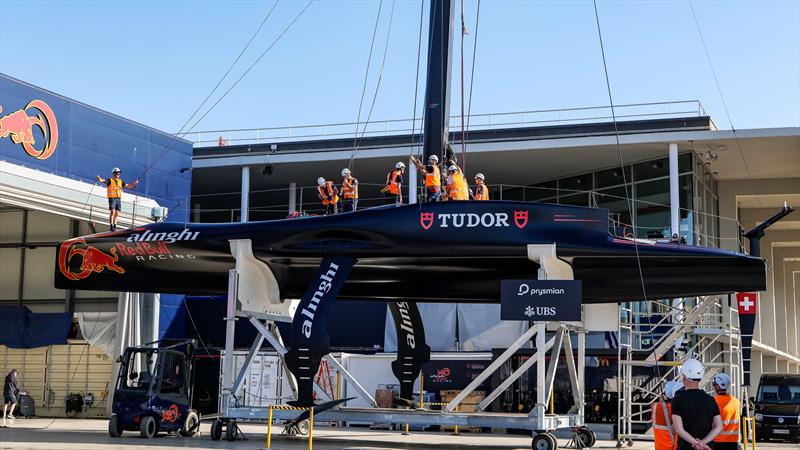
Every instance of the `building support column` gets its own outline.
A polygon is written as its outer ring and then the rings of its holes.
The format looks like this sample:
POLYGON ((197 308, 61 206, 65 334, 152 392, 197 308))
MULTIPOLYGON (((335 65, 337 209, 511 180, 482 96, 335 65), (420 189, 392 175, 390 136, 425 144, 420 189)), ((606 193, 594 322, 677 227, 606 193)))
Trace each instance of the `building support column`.
POLYGON ((669 143, 669 173, 670 195, 671 229, 671 236, 680 236, 680 194, 679 177, 678 154, 678 143, 669 143))
POLYGON ((414 204, 418 202, 417 195, 417 172, 418 170, 412 161, 409 160, 408 167, 409 171, 408 194, 408 204, 414 204))
POLYGON ((241 196, 240 217, 240 221, 244 223, 248 222, 249 218, 249 202, 250 180, 250 175, 249 166, 243 166, 241 169, 241 196))
POLYGON ((295 212, 297 209, 297 199, 296 190, 297 186, 296 182, 290 182, 289 185, 288 213, 290 214, 295 212))

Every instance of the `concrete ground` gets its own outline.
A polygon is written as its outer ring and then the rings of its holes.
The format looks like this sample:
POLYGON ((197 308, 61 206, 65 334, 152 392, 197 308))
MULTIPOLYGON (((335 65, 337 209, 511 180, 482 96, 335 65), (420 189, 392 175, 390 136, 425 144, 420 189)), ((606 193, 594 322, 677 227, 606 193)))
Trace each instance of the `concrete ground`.
MULTIPOLYGON (((208 435, 210 423, 202 423, 199 437, 185 438, 164 435, 150 440, 141 439, 137 433, 127 432, 120 438, 110 438, 107 433, 107 422, 103 420, 65 419, 36 419, 8 421, 0 424, 0 446, 2 450, 34 449, 39 450, 97 450, 122 449, 171 450, 175 448, 214 449, 264 449, 266 427, 261 424, 242 424, 241 428, 249 440, 232 442, 224 441, 212 441, 208 435)), ((319 426, 314 429, 314 448, 321 450, 438 449, 464 449, 471 450, 484 449, 525 450, 530 449, 531 438, 520 435, 466 433, 456 437, 444 432, 434 433, 413 432, 410 436, 403 436, 400 432, 370 431, 365 428, 329 428, 319 426)), ((279 435, 281 427, 274 427, 271 447, 276 450, 308 448, 306 437, 291 438, 279 435)), ((777 443, 758 443, 758 449, 777 449, 800 448, 799 444, 777 443)), ((615 441, 599 440, 594 448, 603 449, 615 448, 615 441)), ((632 449, 652 449, 654 444, 646 442, 636 442, 632 449)), ((568 442, 562 438, 558 444, 563 448, 568 442)))

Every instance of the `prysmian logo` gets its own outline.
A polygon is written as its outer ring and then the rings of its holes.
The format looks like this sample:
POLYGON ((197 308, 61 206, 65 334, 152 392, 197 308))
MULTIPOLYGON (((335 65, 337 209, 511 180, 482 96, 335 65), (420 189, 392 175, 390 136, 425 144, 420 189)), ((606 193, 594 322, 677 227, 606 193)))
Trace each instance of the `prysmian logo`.
POLYGON ((179 232, 158 232, 154 233, 147 229, 143 234, 133 233, 127 238, 127 242, 142 242, 163 241, 169 243, 173 243, 177 241, 191 241, 196 240, 199 235, 199 232, 193 232, 187 228, 179 232))
POLYGON ((517 296, 528 295, 532 296, 553 295, 563 295, 566 291, 562 288, 547 288, 543 289, 539 288, 531 288, 527 283, 523 283, 519 285, 517 296))
MULTIPOLYGON (((436 222, 440 228, 470 228, 481 227, 485 228, 500 227, 510 227, 509 214, 504 212, 489 212, 480 214, 476 213, 446 213, 420 212, 420 224, 424 230, 430 229, 436 222)), ((527 225, 528 221, 528 211, 514 211, 514 224, 521 229, 527 225)))
POLYGON ((301 329, 306 338, 310 338, 312 332, 313 322, 316 310, 323 296, 331 290, 333 281, 336 276, 339 266, 334 263, 330 263, 329 270, 324 274, 320 276, 321 282, 314 293, 307 307, 303 308, 301 314, 307 317, 303 323, 301 329))

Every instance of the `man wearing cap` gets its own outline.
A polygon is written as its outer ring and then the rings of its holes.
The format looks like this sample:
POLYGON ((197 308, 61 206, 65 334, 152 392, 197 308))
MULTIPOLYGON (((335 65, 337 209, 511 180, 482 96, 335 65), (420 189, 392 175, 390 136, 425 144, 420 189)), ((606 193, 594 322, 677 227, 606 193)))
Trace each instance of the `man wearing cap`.
POLYGON ((704 369, 701 363, 695 359, 687 359, 681 367, 681 374, 684 387, 684 392, 672 401, 672 416, 675 433, 679 436, 677 450, 712 450, 709 445, 723 429, 719 408, 713 398, 698 388, 704 374, 704 369))
POLYGON ((4 380, 3 389, 3 419, 9 418, 10 419, 14 419, 13 412, 17 402, 16 395, 18 394, 17 381, 17 369, 12 369, 7 375, 4 380), (9 404, 11 409, 7 411, 9 404))
POLYGON ((677 444, 677 437, 673 429, 671 416, 672 406, 671 404, 678 390, 682 389, 683 385, 678 381, 670 381, 665 384, 660 400, 653 404, 651 414, 652 420, 655 450, 674 450, 677 444))
POLYGON ((134 182, 127 184, 120 178, 121 174, 121 170, 117 167, 112 169, 112 175, 109 179, 104 179, 99 175, 97 175, 98 182, 106 184, 107 188, 107 196, 109 204, 109 222, 111 231, 115 231, 120 210, 121 210, 121 200, 123 187, 127 189, 132 189, 138 184, 139 180, 134 180, 134 182))
POLYGON ((731 384, 731 380, 730 376, 724 373, 719 373, 713 377, 713 387, 716 394, 714 398, 720 411, 723 428, 719 435, 714 440, 714 450, 738 450, 738 446, 740 435, 740 426, 741 406, 739 400, 727 393, 731 384))

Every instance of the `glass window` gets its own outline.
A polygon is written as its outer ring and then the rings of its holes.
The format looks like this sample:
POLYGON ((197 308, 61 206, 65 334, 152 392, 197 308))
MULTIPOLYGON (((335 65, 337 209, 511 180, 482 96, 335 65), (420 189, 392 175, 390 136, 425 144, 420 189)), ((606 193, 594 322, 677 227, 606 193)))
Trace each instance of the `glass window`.
POLYGON ((585 206, 589 206, 589 193, 585 193, 581 194, 577 194, 573 195, 563 196, 559 198, 559 203, 566 205, 585 206))
POLYGON ((592 174, 590 173, 571 177, 559 179, 558 183, 559 193, 561 195, 569 195, 578 191, 589 191, 593 189, 592 174))
POLYGON ((663 179, 636 184, 636 201, 637 237, 646 237, 649 232, 655 232, 660 231, 666 236, 670 236, 670 224, 671 220, 669 202, 669 179, 663 179))
MULTIPOLYGON (((620 185, 623 185, 623 170, 619 167, 617 167, 596 172, 595 176, 596 188, 601 188, 620 185)), ((632 170, 630 165, 625 166, 625 180, 630 183, 632 180, 632 170)))
MULTIPOLYGON (((618 187, 595 192, 595 198, 597 203, 597 207, 608 209, 612 219, 618 235, 625 235, 624 228, 628 226, 628 231, 632 231, 632 222, 629 210, 625 189, 622 185, 618 187)), ((632 189, 629 185, 629 195, 633 195, 632 189)))
POLYGON ((668 176, 669 172, 668 158, 661 159, 643 162, 634 165, 634 173, 635 181, 639 181, 667 176, 668 176))
POLYGON ((123 374, 125 378, 122 380, 125 388, 145 391, 149 389, 155 378, 155 374, 156 354, 152 352, 135 352, 130 354, 130 359, 127 369, 127 373, 123 374))
POLYGON ((693 163, 692 159, 693 153, 684 153, 679 155, 678 160, 679 173, 684 173, 691 172, 693 163))
POLYGON ((694 224, 695 216, 693 209, 693 185, 692 187, 693 178, 693 174, 687 174, 679 177, 680 213, 680 232, 681 236, 686 238, 688 244, 693 245, 697 242, 694 236, 695 228, 694 224))
POLYGON ((525 198, 529 201, 546 201, 555 203, 558 192, 556 180, 535 184, 525 189, 525 198))

